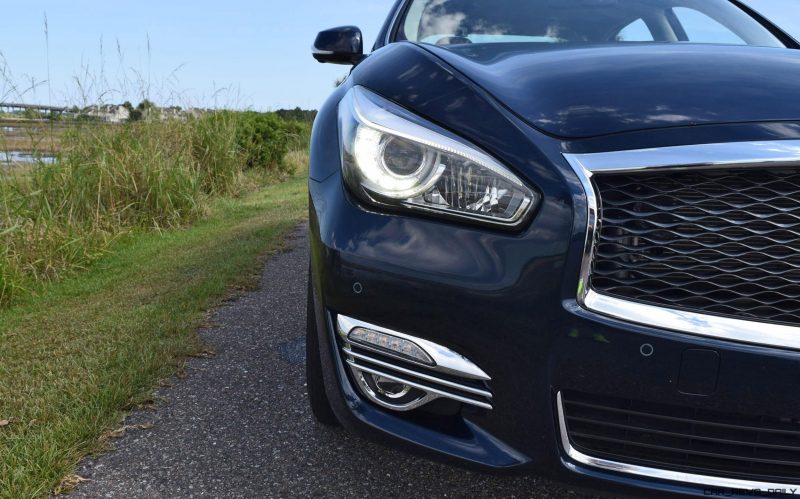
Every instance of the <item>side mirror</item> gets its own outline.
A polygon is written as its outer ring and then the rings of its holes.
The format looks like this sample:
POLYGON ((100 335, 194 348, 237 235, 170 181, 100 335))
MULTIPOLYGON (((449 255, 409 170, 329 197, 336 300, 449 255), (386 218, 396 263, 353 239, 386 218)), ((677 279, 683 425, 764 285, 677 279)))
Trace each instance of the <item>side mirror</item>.
POLYGON ((323 63, 350 65, 356 65, 364 59, 363 46, 363 35, 359 28, 350 26, 330 29, 320 32, 317 37, 312 50, 313 56, 318 62, 323 63))

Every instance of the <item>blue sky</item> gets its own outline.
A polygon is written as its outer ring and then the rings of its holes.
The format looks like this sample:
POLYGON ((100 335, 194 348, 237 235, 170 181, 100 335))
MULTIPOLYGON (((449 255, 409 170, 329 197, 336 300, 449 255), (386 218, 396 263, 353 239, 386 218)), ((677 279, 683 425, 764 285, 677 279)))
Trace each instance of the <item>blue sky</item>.
POLYGON ((742 0, 747 4, 777 24, 800 41, 800 0, 742 0))
MULTIPOLYGON (((37 81, 48 81, 44 18, 47 14, 50 43, 50 78, 54 104, 75 99, 76 74, 87 88, 94 84, 95 95, 101 89, 119 90, 127 81, 134 104, 138 99, 139 79, 151 82, 151 93, 156 99, 210 105, 214 103, 268 109, 298 106, 315 109, 332 90, 336 79, 348 73, 345 66, 320 65, 312 59, 310 49, 317 32, 336 25, 355 24, 362 28, 370 48, 394 0, 70 0, 3 1, 3 26, 0 30, 0 49, 19 87, 29 87, 31 76, 37 81), (122 65, 117 50, 117 39, 123 52, 122 65), (108 84, 97 83, 104 74, 108 84), (150 39, 150 58, 147 49, 148 34, 150 39)), ((25 95, 25 100, 46 102, 50 99, 47 85, 25 95)), ((105 101, 118 102, 118 95, 109 94, 105 101)))
MULTIPOLYGON (((44 18, 47 14, 49 34, 49 85, 42 85, 24 94, 24 100, 58 104, 79 102, 82 93, 91 101, 117 102, 127 98, 137 103, 149 80, 150 95, 162 103, 169 102, 182 105, 225 105, 266 110, 284 107, 317 108, 332 90, 334 81, 348 72, 346 67, 316 64, 310 56, 310 47, 318 30, 338 25, 353 24, 362 28, 370 48, 394 0, 137 0, 26 0, 3 2, 3 26, 0 30, 0 51, 20 91, 31 86, 31 81, 48 82, 47 46, 44 33, 44 18)), ((800 0, 747 0, 751 4, 800 37, 800 0)), ((0 81, 0 97, 10 99, 8 85, 0 81)))

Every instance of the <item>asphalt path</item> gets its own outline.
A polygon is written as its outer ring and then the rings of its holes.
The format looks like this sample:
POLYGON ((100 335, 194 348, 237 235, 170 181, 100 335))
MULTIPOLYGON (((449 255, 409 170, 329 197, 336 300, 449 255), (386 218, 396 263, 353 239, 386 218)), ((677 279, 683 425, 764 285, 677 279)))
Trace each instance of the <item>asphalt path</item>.
POLYGON ((156 498, 211 497, 218 498, 305 497, 586 497, 581 494, 532 476, 499 476, 478 473, 430 461, 361 439, 341 429, 321 427, 312 420, 306 398, 304 366, 304 343, 308 250, 304 227, 298 227, 289 242, 290 250, 272 257, 265 265, 260 289, 229 301, 212 315, 212 326, 200 333, 215 354, 189 360, 185 376, 174 379, 156 392, 157 409, 134 412, 126 421, 127 432, 114 442, 114 450, 97 458, 86 459, 77 473, 88 480, 70 495, 75 497, 156 498))

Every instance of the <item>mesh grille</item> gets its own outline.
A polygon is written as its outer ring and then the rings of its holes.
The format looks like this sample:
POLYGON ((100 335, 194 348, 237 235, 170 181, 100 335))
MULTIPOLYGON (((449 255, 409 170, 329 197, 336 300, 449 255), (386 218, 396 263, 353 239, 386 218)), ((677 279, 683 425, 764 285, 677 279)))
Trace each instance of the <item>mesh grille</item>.
POLYGON ((601 202, 601 218, 590 282, 592 288, 601 293, 656 305, 752 320, 800 325, 800 169, 747 168, 731 170, 674 171, 597 175, 594 180, 601 202))
POLYGON ((764 481, 795 481, 800 479, 800 420, 796 417, 772 418, 766 416, 734 414, 632 400, 604 397, 573 392, 563 394, 565 419, 571 444, 585 454, 614 461, 710 476, 717 476, 764 481))

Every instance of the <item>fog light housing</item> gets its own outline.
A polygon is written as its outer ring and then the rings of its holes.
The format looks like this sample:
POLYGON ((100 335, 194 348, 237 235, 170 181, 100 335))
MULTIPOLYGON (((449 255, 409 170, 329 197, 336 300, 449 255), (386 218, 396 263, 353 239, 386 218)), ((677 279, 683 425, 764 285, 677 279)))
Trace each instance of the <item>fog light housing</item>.
POLYGON ((422 389, 414 387, 388 374, 355 370, 356 381, 361 391, 373 401, 386 408, 401 411, 411 410, 423 406, 436 398, 422 389))
POLYGON ((371 375, 373 383, 375 384, 376 388, 380 394, 391 399, 400 399, 409 393, 413 389, 408 385, 403 384, 378 375, 371 375))
POLYGON ((421 400, 427 400, 427 394, 420 390, 403 383, 378 374, 359 372, 357 381, 359 385, 373 401, 377 401, 385 407, 395 408, 398 407, 418 407, 421 400))
POLYGON ((487 410, 492 410, 492 395, 487 386, 490 377, 470 360, 446 347, 424 339, 339 315, 337 321, 341 352, 359 391, 371 401, 384 408, 401 412, 415 410, 439 399, 443 399, 487 410))

